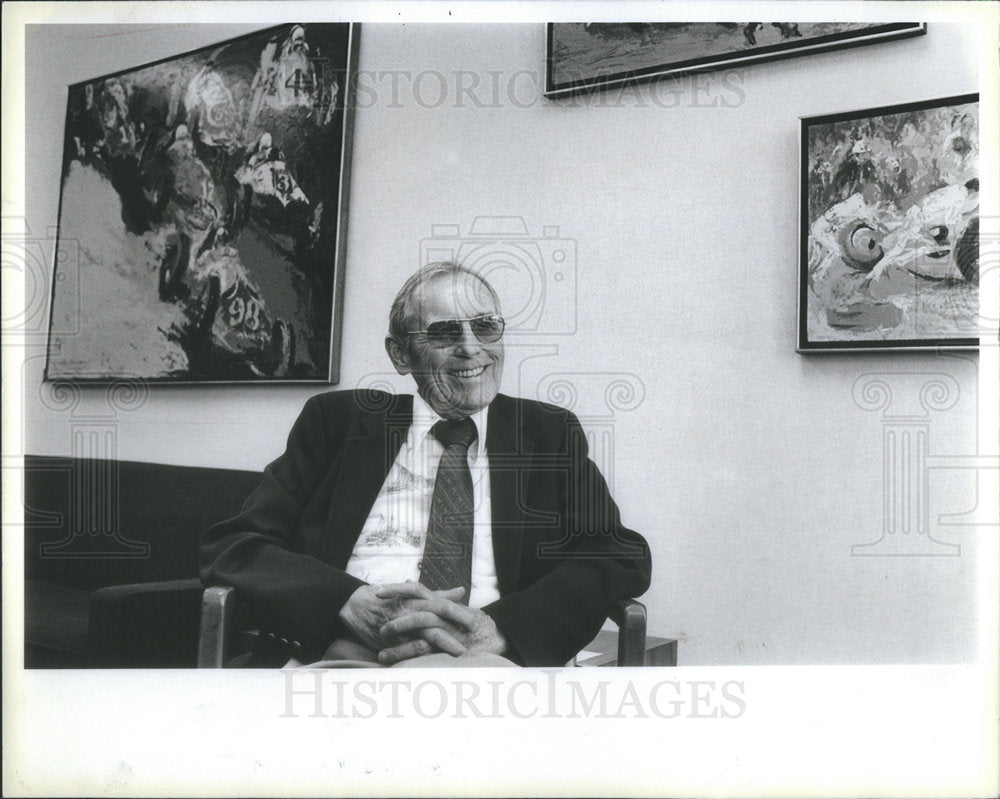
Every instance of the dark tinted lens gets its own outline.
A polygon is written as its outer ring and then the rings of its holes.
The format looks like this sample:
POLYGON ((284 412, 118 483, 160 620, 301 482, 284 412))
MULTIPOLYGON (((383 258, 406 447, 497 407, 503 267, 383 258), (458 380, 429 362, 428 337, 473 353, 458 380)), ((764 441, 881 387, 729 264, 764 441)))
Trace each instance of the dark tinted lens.
POLYGON ((446 320, 432 323, 428 325, 426 333, 428 341, 433 345, 438 346, 447 346, 453 344, 461 338, 462 334, 462 322, 458 320, 446 320))
MULTIPOLYGON (((442 320, 428 325, 426 335, 428 342, 433 346, 442 348, 453 345, 462 339, 463 333, 464 320, 442 320)), ((473 333, 480 342, 487 343, 492 343, 496 341, 503 335, 505 322, 501 316, 491 314, 468 320, 473 333)))
POLYGON ((470 324, 473 332, 480 341, 486 343, 491 343, 496 341, 502 336, 504 329, 504 320, 500 317, 496 315, 486 315, 471 320, 470 324))

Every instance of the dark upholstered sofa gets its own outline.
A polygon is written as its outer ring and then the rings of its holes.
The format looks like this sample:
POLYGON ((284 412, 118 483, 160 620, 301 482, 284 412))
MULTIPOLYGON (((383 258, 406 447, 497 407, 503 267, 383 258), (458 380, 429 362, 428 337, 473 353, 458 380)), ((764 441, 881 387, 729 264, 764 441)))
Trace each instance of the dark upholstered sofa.
POLYGON ((195 667, 197 660, 201 586, 197 576, 197 552, 201 534, 214 522, 235 514, 261 477, 254 472, 119 461, 27 456, 24 465, 25 561, 25 664, 26 668, 91 667, 195 667))

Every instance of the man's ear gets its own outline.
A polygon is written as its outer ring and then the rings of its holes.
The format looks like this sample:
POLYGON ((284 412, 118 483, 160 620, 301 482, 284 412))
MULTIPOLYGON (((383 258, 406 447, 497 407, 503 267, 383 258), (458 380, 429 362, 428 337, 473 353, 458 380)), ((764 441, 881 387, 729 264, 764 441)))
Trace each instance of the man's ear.
POLYGON ((386 351, 398 373, 402 375, 411 373, 412 369, 409 354, 399 341, 391 336, 387 336, 384 342, 386 351))

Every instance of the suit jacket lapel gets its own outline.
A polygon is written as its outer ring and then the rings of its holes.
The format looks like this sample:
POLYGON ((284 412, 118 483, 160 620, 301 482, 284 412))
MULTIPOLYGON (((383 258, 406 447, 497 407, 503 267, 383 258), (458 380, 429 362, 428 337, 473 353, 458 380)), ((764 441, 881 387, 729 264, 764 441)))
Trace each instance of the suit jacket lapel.
POLYGON ((525 492, 527 488, 529 459, 534 447, 531 441, 522 434, 521 421, 518 417, 516 400, 499 394, 489 408, 487 428, 487 448, 490 466, 492 537, 495 564, 501 596, 516 590, 521 560, 521 548, 524 531, 525 492))
POLYGON ((361 411, 355 423, 350 426, 341 453, 337 478, 331 494, 324 559, 328 562, 346 564, 380 489, 404 441, 412 419, 412 395, 391 396, 385 407, 361 411))

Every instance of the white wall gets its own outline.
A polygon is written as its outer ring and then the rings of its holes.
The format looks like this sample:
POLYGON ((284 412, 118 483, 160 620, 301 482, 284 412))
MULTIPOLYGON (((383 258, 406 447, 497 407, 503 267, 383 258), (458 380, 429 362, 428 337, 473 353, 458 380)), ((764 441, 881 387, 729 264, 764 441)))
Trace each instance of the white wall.
MULTIPOLYGON (((977 90, 976 28, 935 23, 925 37, 745 68, 727 77, 658 84, 638 92, 553 103, 538 98, 545 39, 540 25, 445 26, 372 24, 362 28, 360 69, 368 86, 356 118, 340 388, 381 380, 406 388, 391 372, 382 347, 388 301, 415 266, 433 225, 459 225, 463 236, 477 215, 521 216, 535 236, 551 225, 575 249, 576 283, 551 284, 538 334, 511 335, 503 390, 568 402, 575 386, 575 410, 604 445, 599 453, 627 524, 647 535, 654 553, 654 585, 646 596, 652 634, 680 638, 683 664, 901 663, 968 660, 976 655, 976 549, 973 527, 941 525, 940 514, 960 514, 978 503, 973 470, 932 469, 928 483, 931 536, 961 546, 958 557, 852 557, 852 546, 880 538, 883 512, 882 411, 862 409, 851 396, 854 383, 865 373, 893 373, 894 412, 926 414, 932 457, 976 455, 977 358, 910 354, 796 355, 798 117, 977 90), (926 411, 917 402, 925 374, 945 373, 955 402, 948 410, 926 411), (396 99, 386 70, 443 75, 445 90, 434 75, 420 79, 421 93, 402 75, 396 99), (459 70, 479 77, 478 104, 455 87, 459 70), (496 103, 484 87, 498 71, 502 90, 496 103), (605 402, 605 387, 621 379, 626 387, 605 402), (569 326, 571 335, 543 335, 569 326)), ((56 225, 66 85, 245 33, 259 25, 196 26, 37 26, 27 34, 27 225, 36 235, 56 225)), ((112 418, 120 458, 180 464, 258 469, 281 452, 289 425, 314 387, 153 387, 142 401, 112 418)), ((58 402, 41 382, 44 346, 28 341, 25 452, 68 455, 75 423, 109 409, 104 389, 86 388, 74 409, 58 402)), ((504 284, 508 315, 524 302, 523 285, 504 284)))

